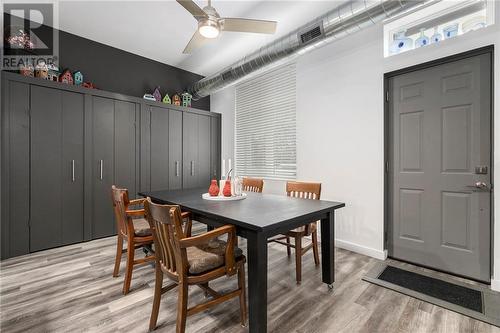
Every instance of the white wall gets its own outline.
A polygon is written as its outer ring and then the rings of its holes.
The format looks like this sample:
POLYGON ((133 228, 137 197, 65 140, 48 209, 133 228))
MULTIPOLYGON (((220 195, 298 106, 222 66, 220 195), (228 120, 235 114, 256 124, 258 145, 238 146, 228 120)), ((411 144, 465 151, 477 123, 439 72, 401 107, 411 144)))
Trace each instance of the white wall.
MULTIPOLYGON (((384 220, 384 172, 383 168, 384 148, 383 138, 384 132, 383 76, 386 72, 492 44, 496 45, 495 64, 495 83, 500 81, 500 6, 496 6, 497 25, 451 40, 386 59, 383 55, 383 33, 381 24, 350 37, 305 55, 297 60, 297 137, 298 179, 323 182, 322 198, 346 202, 346 207, 336 213, 336 245, 381 259, 385 258, 383 242, 384 220)), ((223 114, 223 156, 234 158, 234 86, 212 95, 211 110, 223 114)), ((494 215, 494 278, 491 286, 500 291, 500 215, 494 215)), ((500 132, 500 117, 494 117, 495 175, 500 175, 500 132)), ((284 182, 266 182, 264 192, 284 193, 284 182)), ((495 113, 500 111, 500 89, 495 89, 495 113)), ((500 195, 495 195, 494 211, 500 211, 500 195)))

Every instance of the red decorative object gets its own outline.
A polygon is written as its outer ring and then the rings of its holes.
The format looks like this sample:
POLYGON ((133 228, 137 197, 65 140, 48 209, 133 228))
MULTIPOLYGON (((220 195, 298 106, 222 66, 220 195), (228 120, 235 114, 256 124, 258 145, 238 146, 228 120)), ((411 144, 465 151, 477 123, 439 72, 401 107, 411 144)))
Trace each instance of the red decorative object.
POLYGON ((92 84, 94 83, 88 82, 84 82, 82 86, 86 88, 92 89, 96 89, 96 87, 92 84))
POLYGON ((223 190, 223 195, 226 197, 231 197, 232 193, 231 192, 231 182, 228 178, 228 180, 226 180, 223 190))
POLYGON ((66 69, 61 75, 59 79, 60 82, 63 83, 73 85, 74 82, 72 73, 71 72, 69 69, 66 69))
POLYGON ((209 188, 209 192, 210 196, 218 196, 219 192, 219 188, 217 184, 217 180, 212 180, 209 188))
POLYGON ((175 105, 180 106, 181 104, 181 99, 179 95, 177 94, 175 94, 172 98, 172 104, 175 105))

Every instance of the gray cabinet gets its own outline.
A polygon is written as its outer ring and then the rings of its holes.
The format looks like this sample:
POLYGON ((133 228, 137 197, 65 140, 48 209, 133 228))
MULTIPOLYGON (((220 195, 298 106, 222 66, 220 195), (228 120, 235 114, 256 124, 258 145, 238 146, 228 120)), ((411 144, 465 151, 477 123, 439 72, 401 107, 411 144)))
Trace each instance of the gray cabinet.
POLYGON ((22 82, 3 80, 2 89, 2 103, 1 156, 2 160, 1 175, 1 232, 2 242, 1 255, 2 259, 29 253, 29 181, 30 177, 29 173, 30 163, 29 153, 30 149, 29 132, 29 125, 30 85, 22 82))
POLYGON ((183 115, 181 111, 174 110, 170 109, 169 112, 168 142, 169 150, 169 183, 168 189, 181 189, 182 187, 183 172, 182 167, 182 143, 183 115))
POLYGON ((31 136, 30 155, 30 252, 82 241, 83 235, 83 166, 84 97, 82 94, 31 85, 31 123, 30 130, 31 136))
POLYGON ((209 116, 192 113, 184 113, 183 118, 183 188, 209 187, 211 170, 211 124, 209 116))
POLYGON ((220 177, 220 115, 204 111, 147 101, 137 98, 98 90, 94 90, 2 72, 1 155, 1 210, 1 255, 3 259, 39 250, 114 235, 116 229, 110 194, 112 185, 128 189, 132 199, 139 191, 207 187, 211 177, 220 177))
POLYGON ((116 233, 116 228, 110 198, 112 185, 122 188, 127 188, 133 197, 136 192, 136 140, 135 119, 136 115, 135 104, 108 98, 94 96, 92 100, 92 127, 93 131, 92 142, 92 238, 98 238, 112 235, 116 233))

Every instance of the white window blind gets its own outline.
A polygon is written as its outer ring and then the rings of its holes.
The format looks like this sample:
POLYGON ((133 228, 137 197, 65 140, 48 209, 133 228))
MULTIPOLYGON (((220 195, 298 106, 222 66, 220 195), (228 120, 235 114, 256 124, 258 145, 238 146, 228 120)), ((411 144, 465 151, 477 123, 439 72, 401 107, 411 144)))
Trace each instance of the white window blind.
POLYGON ((243 176, 267 178, 272 179, 296 179, 296 66, 294 64, 285 66, 240 84, 236 88, 235 151, 235 161, 236 173, 243 176))

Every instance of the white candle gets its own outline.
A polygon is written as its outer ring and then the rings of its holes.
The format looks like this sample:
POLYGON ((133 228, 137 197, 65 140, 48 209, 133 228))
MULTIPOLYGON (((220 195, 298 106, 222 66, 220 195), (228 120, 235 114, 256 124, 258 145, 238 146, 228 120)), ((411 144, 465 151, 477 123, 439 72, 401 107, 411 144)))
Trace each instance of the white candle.
POLYGON ((222 162, 222 170, 221 179, 224 179, 225 177, 225 159, 223 159, 222 162))
POLYGON ((232 168, 231 161, 231 159, 228 159, 228 166, 229 164, 228 168, 228 172, 230 172, 232 168))

